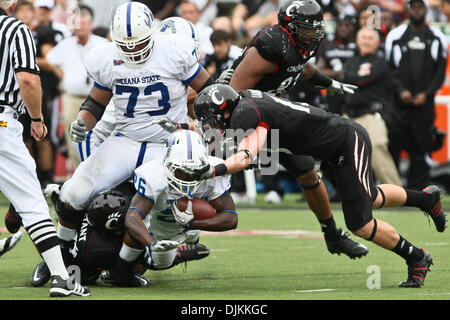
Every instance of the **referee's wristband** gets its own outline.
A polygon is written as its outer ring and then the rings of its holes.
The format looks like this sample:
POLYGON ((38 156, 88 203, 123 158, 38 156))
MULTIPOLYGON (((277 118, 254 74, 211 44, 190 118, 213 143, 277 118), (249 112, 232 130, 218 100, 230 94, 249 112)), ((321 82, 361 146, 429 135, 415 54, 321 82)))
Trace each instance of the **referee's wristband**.
POLYGON ((42 114, 39 118, 31 118, 31 121, 34 122, 40 122, 44 123, 44 118, 42 114))

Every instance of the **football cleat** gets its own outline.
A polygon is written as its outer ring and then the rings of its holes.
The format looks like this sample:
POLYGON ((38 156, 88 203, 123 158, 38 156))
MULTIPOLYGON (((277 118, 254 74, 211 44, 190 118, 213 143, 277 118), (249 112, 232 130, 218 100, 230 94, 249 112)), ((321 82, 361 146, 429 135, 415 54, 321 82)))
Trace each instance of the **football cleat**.
POLYGON ((18 232, 14 234, 5 239, 0 240, 0 256, 1 256, 12 249, 16 246, 23 236, 23 232, 18 232))
POLYGON ((43 286, 50 280, 51 276, 50 271, 45 261, 41 261, 34 269, 32 275, 30 279, 30 284, 35 287, 39 287, 43 286))
POLYGON ((106 284, 114 285, 122 287, 147 287, 150 285, 150 281, 142 275, 136 273, 125 277, 119 274, 112 269, 107 269, 102 271, 100 276, 103 282, 106 284))
POLYGON ((398 287, 409 288, 418 288, 424 285, 424 281, 428 271, 431 271, 430 267, 433 263, 431 255, 422 249, 423 254, 424 252, 424 257, 419 261, 407 263, 408 267, 408 279, 400 283, 398 287))
POLYGON ((22 220, 20 216, 17 212, 12 204, 10 203, 8 211, 5 216, 5 225, 8 231, 12 234, 13 234, 17 233, 22 225, 22 220))
POLYGON ((367 247, 359 243, 354 241, 349 238, 349 233, 343 231, 340 227, 337 231, 340 239, 333 241, 327 241, 325 237, 328 250, 331 254, 336 254, 340 255, 341 253, 345 254, 351 258, 351 259, 360 258, 363 256, 367 255, 368 251, 367 247))
POLYGON ((443 232, 447 226, 446 225, 447 220, 446 215, 443 211, 441 204, 441 200, 440 189, 435 185, 430 185, 421 191, 431 196, 432 200, 431 204, 429 209, 425 210, 425 213, 429 215, 433 220, 435 225, 438 232, 443 232))
POLYGON ((80 296, 84 297, 86 296, 90 296, 90 292, 89 288, 81 286, 80 284, 76 282, 72 283, 68 282, 70 280, 63 280, 60 276, 56 275, 52 277, 50 292, 50 297, 59 297, 80 296))
POLYGON ((207 247, 201 244, 186 244, 179 246, 177 249, 177 254, 173 262, 172 266, 174 266, 180 263, 189 261, 198 260, 205 258, 209 255, 210 251, 207 247))

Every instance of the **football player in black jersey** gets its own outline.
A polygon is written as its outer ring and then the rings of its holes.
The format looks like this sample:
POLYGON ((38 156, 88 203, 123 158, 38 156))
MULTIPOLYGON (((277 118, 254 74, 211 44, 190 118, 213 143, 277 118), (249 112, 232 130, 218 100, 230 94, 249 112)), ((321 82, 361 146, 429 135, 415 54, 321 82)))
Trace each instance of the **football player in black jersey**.
POLYGON ((207 164, 201 169, 191 170, 187 167, 183 168, 193 179, 200 180, 238 172, 249 166, 265 144, 269 149, 274 141, 274 132, 278 138, 278 147, 288 149, 295 155, 310 155, 322 160, 322 165, 327 165, 335 177, 342 202, 342 208, 347 228, 357 236, 373 242, 386 249, 391 250, 405 259, 408 266, 408 279, 400 283, 400 287, 421 287, 432 262, 431 254, 414 246, 402 237, 391 225, 372 216, 372 208, 407 206, 420 208, 432 218, 438 231, 443 232, 446 227, 446 216, 441 207, 439 187, 430 186, 421 191, 408 190, 398 186, 389 184, 375 185, 371 168, 372 145, 366 130, 354 121, 302 103, 297 103, 255 90, 244 90, 239 93, 228 85, 216 84, 203 89, 194 101, 194 114, 205 130, 214 129, 221 131, 228 129, 243 129, 245 134, 238 143, 238 151, 223 163, 213 167, 207 164))
MULTIPOLYGON (((230 80, 229 85, 237 90, 250 89, 257 89, 277 95, 281 95, 294 86, 297 80, 307 80, 320 87, 326 88, 330 94, 342 94, 346 92, 353 93, 356 87, 338 82, 320 73, 308 60, 317 54, 318 46, 324 35, 324 25, 322 9, 315 0, 295 1, 289 0, 284 2, 280 8, 278 16, 279 24, 262 29, 250 42, 245 49, 241 57, 236 60, 231 68, 223 73, 217 83, 226 83, 230 80)), ((303 193, 310 207, 317 217, 324 233, 328 250, 332 253, 343 253, 352 258, 365 256, 368 251, 366 247, 350 239, 341 229, 337 229, 331 210, 328 196, 325 185, 321 181, 315 168, 315 160, 310 156, 296 156, 280 153, 279 158, 281 164, 292 174, 296 177, 302 187, 303 193)))

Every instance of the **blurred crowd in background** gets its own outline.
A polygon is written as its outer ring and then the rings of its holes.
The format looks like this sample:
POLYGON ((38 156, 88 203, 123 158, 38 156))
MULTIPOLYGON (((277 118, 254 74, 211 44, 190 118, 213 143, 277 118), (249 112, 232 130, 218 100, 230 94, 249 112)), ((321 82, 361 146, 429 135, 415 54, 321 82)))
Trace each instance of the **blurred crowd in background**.
MULTIPOLYGON (((427 104, 434 109, 434 95, 444 81, 441 74, 435 79, 424 79, 428 83, 434 82, 435 89, 418 88, 418 92, 426 91, 427 97, 412 92, 410 98, 399 83, 392 84, 387 79, 376 74, 379 69, 395 67, 395 51, 390 61, 389 53, 396 41, 385 44, 392 30, 409 23, 411 16, 410 9, 411 3, 407 0, 317 0, 323 6, 326 34, 313 61, 318 69, 330 76, 344 82, 356 82, 361 88, 359 94, 353 97, 341 96, 330 96, 306 82, 299 81, 286 95, 291 100, 304 102, 352 118, 362 120, 361 125, 374 128, 371 137, 379 159, 379 168, 374 154, 374 173, 380 183, 392 183, 419 190, 429 184, 430 172, 433 165, 430 155, 442 146, 446 134, 432 125, 431 141, 418 151, 404 144, 404 134, 410 135, 406 124, 402 123, 395 108, 397 102, 418 106, 427 104), (402 167, 401 150, 408 150, 411 168, 407 170, 402 167), (369 24, 376 25, 377 35, 357 31, 369 24), (366 56, 377 57, 369 61, 364 60, 366 56), (354 108, 363 105, 368 108, 354 108)), ((29 135, 29 115, 22 115, 21 120, 24 125, 24 139, 37 164, 38 176, 42 186, 67 179, 80 163, 66 134, 68 126, 74 119, 93 84, 85 71, 83 59, 88 51, 101 42, 108 41, 109 21, 116 6, 129 1, 121 0, 20 0, 14 15, 29 26, 35 39, 43 89, 43 113, 50 133, 46 139, 37 144, 29 135), (67 175, 59 173, 61 164, 67 171, 67 175)), ((229 68, 258 30, 266 26, 276 24, 278 11, 283 0, 142 0, 152 11, 156 19, 161 21, 169 16, 180 16, 192 22, 200 35, 201 53, 200 61, 215 79, 225 70, 229 68)), ((266 202, 280 203, 286 193, 301 193, 297 180, 281 169, 278 175, 263 180, 255 170, 257 191, 266 193, 266 202)), ((436 34, 443 42, 450 38, 450 0, 418 1, 426 6, 425 24, 433 25, 436 34)), ((236 202, 253 202, 255 198, 247 197, 245 178, 241 174, 234 177, 232 189, 236 202)), ((442 56, 431 68, 443 69, 445 75, 447 45, 435 54, 442 56)), ((325 181, 332 201, 339 196, 334 193, 332 181, 325 181)), ((416 45, 421 43, 419 38, 416 45)))

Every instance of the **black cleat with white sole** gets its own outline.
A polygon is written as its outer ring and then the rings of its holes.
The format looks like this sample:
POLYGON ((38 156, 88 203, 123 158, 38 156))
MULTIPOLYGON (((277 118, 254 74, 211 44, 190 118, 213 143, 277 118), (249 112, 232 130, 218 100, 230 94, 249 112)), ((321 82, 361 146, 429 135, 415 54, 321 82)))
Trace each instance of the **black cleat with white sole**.
POLYGON ((60 276, 56 275, 52 277, 50 292, 50 297, 61 297, 78 296, 83 297, 90 296, 90 292, 89 288, 81 286, 79 283, 73 281, 73 279, 67 280, 63 280, 60 276))
POLYGON ((51 276, 50 271, 48 267, 45 262, 46 261, 41 261, 35 268, 30 279, 30 284, 34 287, 41 287, 43 286, 50 280, 51 276))
POLYGON ((343 231, 340 227, 337 231, 340 239, 333 241, 327 241, 325 238, 328 251, 332 254, 336 254, 340 255, 342 253, 346 255, 352 259, 364 257, 368 252, 368 248, 360 243, 356 242, 349 238, 349 233, 343 231))
POLYGON ((138 274, 132 274, 125 277, 117 273, 112 269, 103 270, 100 276, 104 283, 121 287, 147 287, 150 285, 150 281, 142 275, 138 274))
POLYGON ((22 238, 23 236, 23 232, 20 231, 12 235, 5 239, 1 239, 0 242, 0 256, 13 249, 19 242, 22 238))

